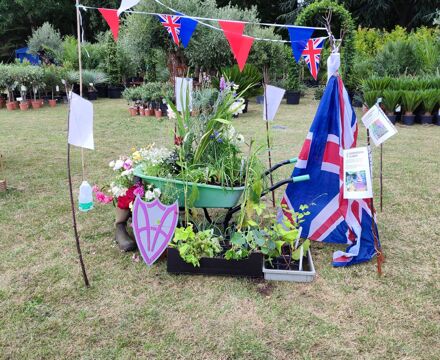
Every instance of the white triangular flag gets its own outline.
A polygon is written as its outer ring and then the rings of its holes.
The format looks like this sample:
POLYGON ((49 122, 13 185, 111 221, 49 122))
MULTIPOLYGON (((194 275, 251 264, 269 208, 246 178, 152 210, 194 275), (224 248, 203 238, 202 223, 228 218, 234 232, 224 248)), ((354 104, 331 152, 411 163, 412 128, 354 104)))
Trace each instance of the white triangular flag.
POLYGON ((76 94, 71 92, 70 95, 70 107, 69 124, 68 143, 80 147, 94 150, 93 125, 93 104, 89 101, 76 94))
POLYGON ((175 84, 176 104, 177 110, 181 112, 185 111, 187 102, 189 105, 189 110, 192 111, 192 104, 193 82, 193 78, 187 78, 175 77, 175 84))
POLYGON ((139 0, 122 0, 121 4, 117 12, 118 17, 125 11, 133 7, 139 3, 141 1, 139 0))
POLYGON ((264 120, 273 121, 283 98, 285 93, 284 89, 269 85, 266 85, 265 96, 263 115, 264 120), (267 111, 266 108, 266 103, 267 105, 267 111))

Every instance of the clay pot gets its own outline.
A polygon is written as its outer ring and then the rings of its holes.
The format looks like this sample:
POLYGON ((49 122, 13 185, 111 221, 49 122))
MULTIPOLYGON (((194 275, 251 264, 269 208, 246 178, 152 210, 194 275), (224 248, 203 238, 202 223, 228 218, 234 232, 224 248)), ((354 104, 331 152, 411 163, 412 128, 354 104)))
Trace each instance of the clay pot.
POLYGON ((161 118, 162 116, 162 110, 154 110, 155 117, 157 118, 161 118))
POLYGON ((139 111, 139 115, 141 116, 145 116, 145 109, 144 108, 140 108, 139 111))
POLYGON ((28 102, 22 102, 24 103, 20 103, 19 106, 21 111, 27 111, 29 109, 29 105, 28 102))
POLYGON ((32 108, 35 109, 40 109, 42 105, 41 100, 35 100, 37 101, 32 101, 32 108))
POLYGON ((56 107, 57 103, 57 100, 53 99, 49 99, 48 102, 50 107, 56 107))
POLYGON ((145 114, 146 112, 146 116, 154 116, 155 114, 154 109, 146 109, 145 114))
POLYGON ((12 111, 17 109, 17 105, 16 102, 7 102, 6 104, 7 110, 12 111))
POLYGON ((129 112, 131 116, 135 116, 138 115, 138 109, 135 107, 130 107, 129 110, 129 112))

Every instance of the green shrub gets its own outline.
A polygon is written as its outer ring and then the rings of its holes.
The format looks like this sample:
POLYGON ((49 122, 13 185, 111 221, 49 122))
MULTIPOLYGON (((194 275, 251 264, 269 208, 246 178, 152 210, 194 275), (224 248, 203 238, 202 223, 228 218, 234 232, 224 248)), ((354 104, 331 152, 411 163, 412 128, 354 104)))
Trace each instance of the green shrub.
POLYGON ((423 108, 426 114, 430 114, 434 112, 433 111, 435 107, 440 101, 440 90, 438 89, 430 89, 422 92, 421 96, 422 98, 422 102, 423 108))
POLYGON ((41 26, 37 29, 33 31, 32 35, 29 39, 27 44, 29 49, 29 53, 36 55, 41 51, 43 51, 48 55, 53 58, 59 58, 61 54, 62 46, 62 40, 59 31, 54 28, 50 23, 46 22, 41 26))
POLYGON ((364 91, 363 97, 364 99, 364 101, 368 108, 370 108, 375 105, 379 97, 380 99, 381 95, 381 91, 371 90, 369 91, 364 91))
POLYGON ((416 91, 406 90, 402 92, 402 104, 406 114, 408 115, 413 114, 422 101, 422 97, 420 92, 416 91))
POLYGON ((393 114, 401 98, 401 93, 400 91, 392 90, 384 90, 383 93, 382 99, 382 103, 384 106, 388 114, 393 114))
MULTIPOLYGON (((237 85, 239 85, 239 91, 242 91, 249 87, 251 87, 242 95, 248 98, 258 95, 262 92, 261 86, 262 78, 262 71, 255 66, 247 63, 241 73, 237 65, 229 67, 222 68, 221 72, 227 81, 232 82, 237 85)), ((216 77, 213 81, 213 86, 219 90, 219 79, 216 77)))

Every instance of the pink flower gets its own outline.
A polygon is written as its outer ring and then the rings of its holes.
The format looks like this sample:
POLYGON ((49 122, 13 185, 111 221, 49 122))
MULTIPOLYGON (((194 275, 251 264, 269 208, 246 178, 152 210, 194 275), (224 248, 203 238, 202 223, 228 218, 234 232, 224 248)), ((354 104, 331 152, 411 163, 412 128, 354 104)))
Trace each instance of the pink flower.
POLYGON ((96 200, 100 203, 107 204, 112 202, 113 201, 113 197, 105 195, 103 192, 97 191, 96 192, 96 200))
POLYGON ((125 170, 129 170, 131 169, 133 164, 131 159, 128 159, 124 162, 123 166, 125 170))
POLYGON ((93 192, 96 193, 99 191, 99 187, 95 184, 92 189, 93 192))
POLYGON ((137 187, 136 188, 133 192, 134 195, 136 196, 140 196, 141 198, 143 197, 145 192, 143 187, 141 186, 137 187))

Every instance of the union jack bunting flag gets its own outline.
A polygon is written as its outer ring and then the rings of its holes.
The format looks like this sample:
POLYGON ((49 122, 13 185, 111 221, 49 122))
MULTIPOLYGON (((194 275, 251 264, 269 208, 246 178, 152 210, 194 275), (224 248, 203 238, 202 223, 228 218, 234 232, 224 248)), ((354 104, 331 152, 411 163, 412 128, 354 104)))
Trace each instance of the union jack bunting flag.
MULTIPOLYGON (((302 236, 315 241, 350 244, 346 251, 336 251, 333 257, 333 266, 346 266, 370 260, 376 253, 374 242, 374 236, 378 237, 377 228, 371 210, 370 199, 348 200, 343 198, 343 163, 342 150, 356 147, 357 133, 357 119, 346 90, 340 77, 332 76, 328 83, 309 132, 304 143, 292 176, 310 174, 311 181, 289 184, 282 200, 282 204, 293 210, 298 210, 302 204, 309 205, 310 214, 304 218, 302 236)), ((287 211, 285 216, 292 216, 287 211)))
POLYGON ((325 42, 326 37, 317 38, 309 39, 305 48, 302 53, 302 56, 307 64, 311 74, 314 79, 317 80, 318 72, 319 72, 320 58, 321 52, 325 42))
POLYGON ((178 45, 179 45, 180 40, 179 38, 181 26, 181 18, 180 16, 172 15, 158 15, 159 20, 166 29, 171 36, 174 42, 178 45))

